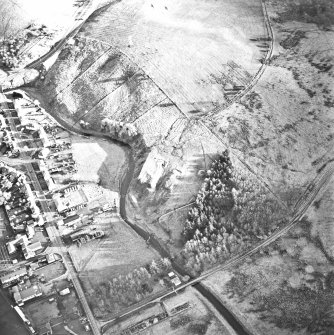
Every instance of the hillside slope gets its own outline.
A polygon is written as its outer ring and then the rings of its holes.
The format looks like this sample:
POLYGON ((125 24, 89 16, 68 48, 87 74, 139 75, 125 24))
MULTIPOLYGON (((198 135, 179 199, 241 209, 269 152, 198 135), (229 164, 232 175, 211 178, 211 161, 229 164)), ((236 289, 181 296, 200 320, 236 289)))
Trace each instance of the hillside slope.
POLYGON ((127 203, 129 216, 178 249, 182 246, 181 233, 188 208, 182 206, 192 203, 202 181, 197 172, 206 167, 215 155, 228 147, 233 164, 249 172, 288 206, 292 206, 323 164, 331 157, 332 139, 331 112, 332 108, 331 69, 323 69, 324 63, 332 58, 332 52, 321 40, 332 41, 332 31, 326 31, 312 23, 280 22, 278 18, 284 10, 273 0, 268 7, 274 31, 274 54, 269 65, 260 62, 268 51, 270 43, 260 0, 250 4, 246 0, 217 2, 209 0, 202 2, 191 0, 179 4, 158 2, 153 4, 142 0, 136 0, 131 7, 128 1, 115 2, 86 23, 73 44, 64 48, 43 82, 36 84, 44 97, 45 104, 50 112, 77 126, 82 119, 93 129, 101 130, 101 120, 106 118, 133 124, 139 132, 143 141, 134 143, 136 168, 127 203), (250 82, 263 65, 266 70, 256 86, 240 101, 228 106, 232 96, 250 82), (168 220, 159 220, 161 216, 180 207, 168 220))

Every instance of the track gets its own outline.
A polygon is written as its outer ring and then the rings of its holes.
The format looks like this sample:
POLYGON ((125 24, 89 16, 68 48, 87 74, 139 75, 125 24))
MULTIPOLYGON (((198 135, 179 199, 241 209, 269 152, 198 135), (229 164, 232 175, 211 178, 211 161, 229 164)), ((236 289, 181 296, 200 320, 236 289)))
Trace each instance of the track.
POLYGON ((209 116, 212 116, 218 112, 227 109, 237 101, 243 98, 249 91, 253 89, 265 71, 269 63, 273 53, 274 38, 273 29, 272 29, 269 17, 265 3, 265 0, 261 0, 261 1, 267 33, 270 38, 271 43, 269 45, 269 49, 262 64, 257 72, 252 79, 245 88, 245 89, 241 91, 232 98, 228 103, 223 106, 223 110, 220 106, 214 109, 209 113, 209 116))

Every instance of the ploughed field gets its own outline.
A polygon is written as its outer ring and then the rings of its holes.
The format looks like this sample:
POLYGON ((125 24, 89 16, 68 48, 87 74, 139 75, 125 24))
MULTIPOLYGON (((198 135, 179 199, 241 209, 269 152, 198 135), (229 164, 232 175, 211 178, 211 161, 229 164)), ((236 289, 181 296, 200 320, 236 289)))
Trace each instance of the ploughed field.
POLYGON ((180 2, 175 0, 169 1, 126 0, 115 3, 84 27, 83 34, 88 37, 108 43, 143 70, 160 88, 183 112, 196 114, 201 111, 209 111, 226 101, 225 85, 245 85, 258 70, 260 66, 261 51, 256 43, 250 43, 249 38, 267 37, 267 33, 265 28, 261 1, 215 1, 209 0, 205 1, 189 0, 180 2))

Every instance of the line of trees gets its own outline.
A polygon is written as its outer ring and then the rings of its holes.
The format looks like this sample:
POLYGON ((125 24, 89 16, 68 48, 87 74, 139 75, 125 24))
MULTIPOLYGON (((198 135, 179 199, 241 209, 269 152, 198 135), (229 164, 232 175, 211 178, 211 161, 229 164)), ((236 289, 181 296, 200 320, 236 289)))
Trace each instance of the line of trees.
POLYGON ((104 131, 108 132, 110 134, 114 137, 122 139, 129 139, 133 138, 138 135, 138 131, 137 129, 133 124, 129 123, 125 123, 118 121, 106 118, 101 121, 101 130, 104 131))

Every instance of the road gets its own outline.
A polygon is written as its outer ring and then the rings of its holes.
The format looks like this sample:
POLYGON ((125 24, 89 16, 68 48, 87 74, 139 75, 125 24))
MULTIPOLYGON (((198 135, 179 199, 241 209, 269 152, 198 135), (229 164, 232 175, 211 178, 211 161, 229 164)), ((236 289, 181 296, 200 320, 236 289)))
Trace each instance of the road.
POLYGON ((64 245, 61 239, 58 231, 53 224, 48 224, 48 231, 51 242, 57 246, 60 253, 63 259, 65 265, 68 271, 69 276, 72 282, 77 293, 79 299, 87 317, 89 321, 94 335, 100 335, 99 325, 97 323, 93 315, 89 306, 76 272, 74 266, 65 246, 64 245))

